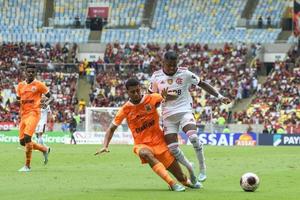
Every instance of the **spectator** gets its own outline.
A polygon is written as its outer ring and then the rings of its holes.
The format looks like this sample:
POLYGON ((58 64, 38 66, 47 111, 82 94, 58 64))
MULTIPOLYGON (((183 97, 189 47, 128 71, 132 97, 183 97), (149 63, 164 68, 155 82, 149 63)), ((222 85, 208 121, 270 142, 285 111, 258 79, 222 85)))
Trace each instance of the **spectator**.
POLYGON ((261 15, 258 19, 258 28, 263 28, 263 20, 261 15))
POLYGON ((271 19, 270 14, 267 18, 267 27, 270 28, 271 26, 271 19))

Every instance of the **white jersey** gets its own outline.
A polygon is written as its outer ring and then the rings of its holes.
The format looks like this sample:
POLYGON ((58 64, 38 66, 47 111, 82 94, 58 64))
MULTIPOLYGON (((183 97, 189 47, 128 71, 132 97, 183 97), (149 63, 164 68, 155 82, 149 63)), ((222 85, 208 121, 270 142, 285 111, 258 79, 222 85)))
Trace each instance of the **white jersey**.
POLYGON ((197 85, 200 81, 199 77, 185 68, 178 68, 177 72, 173 76, 169 76, 164 73, 163 70, 159 70, 153 73, 149 89, 150 92, 161 93, 164 88, 168 88, 168 92, 176 93, 179 97, 175 100, 168 101, 162 103, 162 111, 163 119, 178 113, 192 112, 192 108, 193 102, 189 89, 193 85, 197 85))
POLYGON ((47 121, 48 113, 51 112, 49 104, 46 108, 41 108, 41 117, 39 123, 42 124, 47 124, 47 121))

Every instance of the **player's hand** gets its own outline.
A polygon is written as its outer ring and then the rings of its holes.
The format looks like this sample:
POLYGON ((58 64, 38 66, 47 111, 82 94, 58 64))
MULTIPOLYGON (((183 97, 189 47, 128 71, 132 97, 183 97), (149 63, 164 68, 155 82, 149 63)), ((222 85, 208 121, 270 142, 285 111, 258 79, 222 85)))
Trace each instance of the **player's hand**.
POLYGON ((222 97, 221 99, 220 97, 221 102, 225 104, 230 104, 231 103, 231 99, 230 99, 226 97, 222 97))
POLYGON ((178 95, 174 92, 168 91, 168 87, 166 88, 164 88, 161 93, 162 96, 165 100, 166 101, 176 100, 178 97, 178 95))
POLYGON ((101 153, 106 153, 110 152, 108 148, 104 147, 98 151, 96 151, 95 155, 94 153, 95 157, 97 155, 103 154, 101 153))
POLYGON ((166 88, 164 88, 161 93, 161 96, 166 100, 168 93, 168 87, 166 88))

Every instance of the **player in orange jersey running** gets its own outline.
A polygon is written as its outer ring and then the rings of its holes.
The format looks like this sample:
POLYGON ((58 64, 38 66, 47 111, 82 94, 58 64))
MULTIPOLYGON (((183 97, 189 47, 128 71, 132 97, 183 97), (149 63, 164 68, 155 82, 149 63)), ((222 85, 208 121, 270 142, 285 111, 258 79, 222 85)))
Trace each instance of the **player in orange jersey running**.
POLYGON ((124 119, 126 119, 134 140, 134 145, 133 150, 136 155, 140 157, 142 163, 148 163, 155 173, 163 179, 170 187, 174 191, 184 191, 186 187, 184 187, 171 178, 167 171, 168 170, 184 185, 194 188, 199 188, 199 184, 192 185, 190 180, 185 176, 174 156, 169 151, 164 139, 164 135, 159 123, 159 115, 156 109, 164 99, 162 96, 167 96, 167 90, 162 91, 162 95, 158 94, 147 94, 143 96, 141 92, 141 88, 137 79, 129 79, 126 83, 126 87, 129 98, 129 101, 122 106, 116 115, 112 123, 106 132, 105 139, 104 138, 103 148, 96 152, 95 155, 97 155, 105 152, 109 152, 108 146, 113 135, 117 127, 121 124, 124 119))
POLYGON ((45 84, 35 79, 36 71, 35 66, 26 66, 26 80, 19 83, 16 90, 17 92, 17 99, 20 104, 20 114, 19 135, 19 140, 21 145, 25 147, 25 155, 26 159, 25 162, 25 166, 18 171, 23 172, 29 172, 31 169, 30 163, 31 163, 32 150, 38 150, 42 152, 44 156, 44 164, 47 164, 48 160, 48 156, 51 148, 36 143, 32 141, 32 137, 35 132, 36 127, 40 119, 41 107, 47 107, 53 100, 49 91, 45 84), (47 97, 47 100, 41 105, 40 101, 43 94, 47 97))

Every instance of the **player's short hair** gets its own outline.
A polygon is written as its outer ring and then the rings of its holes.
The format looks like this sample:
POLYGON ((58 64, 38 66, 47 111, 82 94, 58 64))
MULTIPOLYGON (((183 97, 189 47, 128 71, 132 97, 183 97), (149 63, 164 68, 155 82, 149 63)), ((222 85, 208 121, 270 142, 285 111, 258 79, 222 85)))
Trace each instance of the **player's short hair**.
POLYGON ((135 78, 131 78, 127 80, 125 84, 126 89, 130 88, 128 87, 136 86, 140 85, 139 81, 135 78))
POLYGON ((169 60, 177 60, 178 56, 176 52, 174 51, 167 51, 164 55, 164 59, 169 60))
POLYGON ((37 69, 35 65, 33 65, 27 64, 25 67, 26 71, 28 69, 35 69, 36 70, 37 69))

